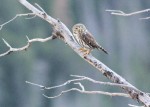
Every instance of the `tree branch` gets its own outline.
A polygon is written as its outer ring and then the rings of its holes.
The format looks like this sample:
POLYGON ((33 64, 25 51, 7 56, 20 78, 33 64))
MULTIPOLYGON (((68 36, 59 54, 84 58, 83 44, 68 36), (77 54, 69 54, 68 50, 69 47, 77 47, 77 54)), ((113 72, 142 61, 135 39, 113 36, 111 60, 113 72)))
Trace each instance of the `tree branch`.
MULTIPOLYGON (((135 11, 137 12, 126 13, 120 10, 106 10, 107 12, 111 12, 112 15, 125 16, 130 16, 139 14, 143 13, 148 12, 150 11, 150 9, 143 9, 145 10, 135 11)), ((145 17, 147 18, 140 18, 141 20, 144 19, 149 19, 150 17, 145 17)))
POLYGON ((79 78, 80 81, 86 80, 96 84, 107 85, 112 86, 125 87, 130 87, 127 85, 121 84, 108 82, 97 81, 91 78, 84 76, 74 75, 70 75, 73 77, 79 78))
MULTIPOLYGON (((26 36, 28 41, 27 40, 27 44, 24 46, 20 48, 12 48, 10 44, 4 39, 3 40, 6 45, 9 49, 9 50, 1 54, 0 53, 0 57, 2 57, 11 53, 14 52, 20 51, 27 50, 31 44, 31 43, 36 42, 45 42, 49 40, 55 39, 56 37, 53 32, 53 35, 49 37, 43 39, 41 38, 36 38, 29 40, 28 36, 26 36)), ((11 22, 15 20, 16 18, 25 16, 29 16, 33 15, 33 17, 26 18, 26 19, 30 19, 35 17, 37 15, 33 13, 27 13, 23 14, 15 14, 17 15, 8 21, 0 25, 0 30, 6 25, 11 22)), ((37 6, 39 7, 38 4, 37 6)))
POLYGON ((131 107, 145 107, 143 106, 138 106, 130 104, 127 104, 131 107))
POLYGON ((128 87, 128 86, 123 84, 119 84, 108 82, 97 81, 91 78, 84 76, 74 75, 70 75, 71 77, 75 77, 75 79, 73 79, 69 80, 64 83, 60 85, 58 85, 51 87, 47 87, 37 84, 27 81, 26 82, 26 83, 40 87, 41 89, 45 89, 48 90, 62 87, 69 84, 73 82, 84 81, 89 81, 95 84, 104 85, 114 86, 123 87, 128 87))
MULTIPOLYGON (((76 91, 81 93, 84 94, 98 94, 112 96, 110 97, 115 96, 128 97, 130 97, 128 94, 120 93, 105 92, 103 91, 87 91, 80 89, 76 88, 73 88, 63 91, 59 94, 55 96, 53 96, 51 97, 44 94, 42 95, 45 96, 47 98, 56 98, 60 96, 65 93, 72 91, 76 91)), ((75 83, 78 84, 79 84, 80 88, 82 85, 82 87, 84 86, 80 83, 75 83)))
POLYGON ((28 43, 24 46, 20 48, 12 48, 12 47, 4 38, 3 40, 6 45, 9 49, 9 50, 1 54, 0 53, 0 57, 2 57, 9 54, 13 52, 24 51, 22 50, 27 50, 31 44, 31 43, 36 42, 45 42, 49 40, 55 39, 55 37, 53 35, 44 39, 40 38, 29 39, 28 36, 26 36, 28 41, 26 42, 28 43))
MULTIPOLYGON (((45 86, 34 83, 27 81, 26 82, 26 83, 40 87, 42 90, 49 90, 59 88, 67 85, 71 83, 72 82, 75 84, 80 85, 78 86, 82 89, 76 88, 71 88, 67 90, 61 91, 58 95, 54 96, 51 96, 51 97, 44 94, 42 95, 45 96, 47 98, 56 98, 62 95, 63 94, 64 94, 71 91, 75 91, 85 94, 98 94, 112 96, 116 96, 127 97, 131 97, 127 94, 123 93, 116 93, 101 91, 86 91, 83 85, 79 82, 76 81, 81 81, 85 79, 81 78, 79 79, 75 79, 69 80, 64 83, 60 85, 49 87, 45 87, 45 86)), ((92 79, 88 77, 82 76, 83 77, 88 80, 94 83, 93 81, 98 82, 98 81, 92 79)), ((111 85, 106 83, 105 82, 101 82, 99 81, 99 84, 102 84, 100 83, 104 84, 105 83, 105 85, 111 85)), ((111 86, 113 84, 112 82, 111 86)))
MULTIPOLYGON (((24 14, 15 14, 17 15, 8 21, 0 25, 0 31, 3 27, 4 26, 9 23, 13 21, 17 18, 20 17, 25 16, 36 15, 33 13, 28 13, 24 14)), ((25 18, 28 19, 30 18, 25 18)))

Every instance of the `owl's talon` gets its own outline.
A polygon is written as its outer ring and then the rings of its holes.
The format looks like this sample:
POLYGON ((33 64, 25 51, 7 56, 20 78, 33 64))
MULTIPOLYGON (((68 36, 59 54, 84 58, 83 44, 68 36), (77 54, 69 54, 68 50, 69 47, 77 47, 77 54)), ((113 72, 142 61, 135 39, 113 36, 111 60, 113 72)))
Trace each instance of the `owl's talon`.
POLYGON ((87 52, 88 56, 91 52, 91 50, 88 50, 87 52))
POLYGON ((87 50, 88 49, 80 48, 79 51, 82 52, 86 52, 87 50))
POLYGON ((83 55, 84 56, 89 55, 91 52, 91 50, 88 50, 86 49, 83 55))
POLYGON ((84 56, 88 55, 92 52, 91 51, 90 49, 80 48, 79 51, 85 54, 82 55, 84 56))
POLYGON ((83 48, 80 48, 79 51, 82 52, 83 52, 83 48))
POLYGON ((83 54, 84 57, 88 55, 87 51, 86 53, 83 54))

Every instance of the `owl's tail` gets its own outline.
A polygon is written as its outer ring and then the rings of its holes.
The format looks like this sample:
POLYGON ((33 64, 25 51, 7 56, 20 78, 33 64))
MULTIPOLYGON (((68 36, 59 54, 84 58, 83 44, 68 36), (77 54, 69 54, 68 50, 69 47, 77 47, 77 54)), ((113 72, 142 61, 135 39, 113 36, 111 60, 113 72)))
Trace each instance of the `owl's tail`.
POLYGON ((97 46, 99 47, 96 49, 101 50, 105 53, 108 54, 108 53, 102 46, 97 46))

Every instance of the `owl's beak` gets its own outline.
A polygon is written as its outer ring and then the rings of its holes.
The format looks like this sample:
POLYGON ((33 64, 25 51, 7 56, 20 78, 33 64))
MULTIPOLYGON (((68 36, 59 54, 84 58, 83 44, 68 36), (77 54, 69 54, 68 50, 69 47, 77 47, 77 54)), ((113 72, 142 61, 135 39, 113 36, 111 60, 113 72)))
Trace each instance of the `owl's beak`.
POLYGON ((82 31, 81 27, 79 30, 79 33, 83 32, 82 31))

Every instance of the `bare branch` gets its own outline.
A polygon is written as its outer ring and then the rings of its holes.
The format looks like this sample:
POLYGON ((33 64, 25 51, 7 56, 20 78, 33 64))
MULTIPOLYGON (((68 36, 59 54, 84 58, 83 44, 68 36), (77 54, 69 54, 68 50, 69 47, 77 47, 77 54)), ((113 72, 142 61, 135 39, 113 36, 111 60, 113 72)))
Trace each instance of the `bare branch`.
POLYGON ((32 19, 36 17, 36 15, 34 15, 31 17, 24 18, 27 19, 32 19))
MULTIPOLYGON (((129 13, 126 13, 120 10, 106 10, 107 12, 111 12, 112 15, 125 16, 130 16, 139 14, 143 13, 148 12, 150 11, 150 9, 145 9, 143 10, 129 13)), ((150 19, 150 17, 146 17, 144 18, 138 18, 141 20, 150 19)))
POLYGON ((35 4, 43 13, 47 14, 43 8, 39 5, 36 3, 35 4))
POLYGON ((82 91, 85 91, 85 89, 83 85, 79 82, 75 83, 73 83, 79 85, 82 91))
MULTIPOLYGON (((75 79, 69 80, 64 83, 60 85, 49 87, 48 87, 34 83, 27 81, 26 82, 26 83, 36 86, 40 87, 42 90, 48 89, 49 90, 62 87, 67 85, 73 82, 74 82, 74 84, 80 85, 78 86, 82 89, 74 88, 73 88, 63 91, 59 94, 55 96, 50 97, 44 94, 42 95, 48 98, 56 98, 60 96, 65 93, 72 91, 77 91, 81 93, 88 94, 99 94, 111 96, 116 96, 131 97, 127 94, 123 93, 114 93, 110 92, 98 91, 85 91, 85 89, 83 85, 79 82, 76 81, 88 80, 94 83, 104 84, 107 85, 105 84, 109 85, 113 85, 113 82, 112 84, 103 82, 100 82, 92 79, 88 77, 76 75, 72 75, 70 76, 77 77, 80 79, 75 79)), ((114 85, 116 85, 115 82, 114 85)))
POLYGON ((55 96, 51 96, 51 97, 44 94, 42 94, 44 97, 49 98, 55 98, 59 97, 63 94, 71 91, 79 91, 80 93, 80 89, 74 88, 73 88, 63 91, 59 94, 55 96))
POLYGON ((33 13, 27 13, 23 14, 18 14, 14 17, 8 21, 0 25, 0 31, 3 27, 4 26, 9 23, 13 21, 17 18, 19 17, 26 16, 34 15, 35 17, 35 14, 33 13))
POLYGON ((3 40, 7 47, 9 47, 9 50, 1 54, 0 53, 0 57, 2 57, 11 53, 14 52, 20 51, 27 50, 31 44, 31 43, 36 42, 46 42, 46 41, 54 39, 54 38, 53 34, 52 36, 42 39, 43 38, 35 38, 30 40, 26 35, 28 42, 27 40, 27 44, 24 46, 20 48, 13 48, 7 43, 9 42, 5 42, 7 41, 3 39, 3 40))
POLYGON ((7 43, 5 39, 2 39, 7 46, 11 49, 12 47, 7 43))
POLYGON ((70 75, 73 77, 77 77, 77 79, 73 79, 69 80, 62 84, 51 87, 47 87, 34 83, 27 81, 26 82, 26 83, 40 87, 40 88, 48 90, 58 88, 64 86, 73 82, 82 81, 86 80, 91 82, 95 84, 105 85, 114 86, 125 87, 129 87, 129 86, 121 84, 107 82, 97 81, 88 77, 84 76, 74 75, 70 75))
POLYGON ((97 81, 91 78, 84 76, 74 75, 70 75, 73 77, 81 78, 80 79, 80 81, 86 80, 97 84, 106 85, 113 86, 126 87, 131 87, 127 85, 114 83, 108 82, 97 81))
POLYGON ((37 86, 41 88, 42 88, 46 87, 35 83, 33 83, 28 81, 24 81, 27 83, 32 85, 37 86))
POLYGON ((145 107, 143 106, 138 106, 130 104, 127 104, 131 107, 145 107))
POLYGON ((74 88, 72 88, 67 90, 61 91, 61 93, 55 96, 51 96, 51 97, 44 94, 43 95, 44 97, 49 98, 55 98, 59 97, 63 94, 71 91, 75 91, 79 92, 83 94, 98 94, 112 96, 110 97, 115 96, 127 97, 131 97, 127 94, 121 93, 116 93, 101 91, 86 91, 83 85, 79 82, 77 83, 73 83, 78 85, 80 85, 78 86, 82 89, 74 88))
POLYGON ((130 16, 142 13, 147 12, 149 12, 150 10, 150 9, 146 9, 144 10, 139 11, 128 13, 126 13, 120 10, 107 10, 105 11, 111 12, 112 15, 116 15, 125 16, 130 16))
POLYGON ((140 20, 145 20, 150 19, 150 17, 146 17, 144 18, 140 18, 140 20))
POLYGON ((80 89, 76 88, 73 88, 63 91, 59 94, 55 96, 50 97, 44 94, 43 95, 44 97, 49 98, 55 98, 59 97, 63 94, 71 91, 77 91, 84 94, 98 94, 112 96, 116 96, 127 97, 131 97, 127 94, 121 93, 112 93, 101 91, 83 91, 80 89))
POLYGON ((37 84, 27 81, 26 83, 40 87, 46 89, 48 89, 48 90, 57 88, 62 87, 66 85, 71 83, 72 82, 81 81, 83 79, 81 78, 77 79, 73 79, 69 80, 62 84, 55 86, 51 87, 47 87, 37 84), (43 87, 41 87, 41 86, 42 86, 43 87))

